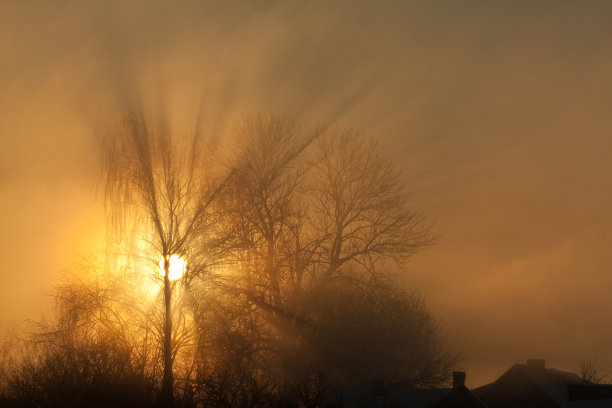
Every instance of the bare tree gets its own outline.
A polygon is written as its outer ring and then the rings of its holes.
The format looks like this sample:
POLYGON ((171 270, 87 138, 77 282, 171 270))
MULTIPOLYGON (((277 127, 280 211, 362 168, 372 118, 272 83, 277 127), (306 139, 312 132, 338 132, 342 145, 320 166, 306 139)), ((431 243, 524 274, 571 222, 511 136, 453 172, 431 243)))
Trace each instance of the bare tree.
POLYGON ((365 280, 365 276, 356 277, 354 271, 374 273, 376 262, 386 259, 402 261, 435 241, 424 218, 407 205, 407 196, 403 191, 398 172, 381 155, 374 142, 368 142, 354 132, 311 132, 309 138, 298 132, 296 125, 284 118, 258 116, 244 122, 238 130, 244 145, 243 153, 246 158, 237 169, 237 177, 233 180, 231 200, 237 230, 242 238, 240 255, 245 257, 246 272, 252 300, 277 315, 296 320, 298 311, 288 309, 301 307, 306 292, 318 293, 325 290, 325 286, 336 279, 365 280))
POLYGON ((322 269, 318 277, 319 284, 326 285, 337 276, 343 266, 349 264, 358 264, 367 270, 377 259, 386 258, 401 262, 435 241, 424 218, 408 206, 408 197, 402 187, 399 171, 384 159, 375 141, 368 141, 354 131, 331 131, 319 140, 319 149, 310 184, 313 206, 312 227, 322 239, 320 247, 321 255, 320 262, 322 269))
MULTIPOLYGON (((408 355, 401 347, 389 346, 385 350, 396 358, 386 360, 407 365, 403 368, 389 364, 397 370, 378 370, 381 375, 401 377, 404 384, 421 385, 445 381, 448 370, 458 362, 458 356, 442 341, 437 325, 422 308, 422 303, 408 300, 403 303, 383 289, 390 285, 384 262, 391 260, 400 264, 407 258, 435 241, 425 218, 409 207, 399 174, 382 156, 376 145, 351 131, 301 132, 294 122, 275 116, 257 116, 243 121, 238 131, 243 153, 226 198, 239 239, 235 255, 241 279, 236 279, 235 293, 241 293, 262 317, 269 349, 275 350, 285 368, 281 370, 283 376, 308 379, 323 366, 333 371, 342 367, 341 355, 353 360, 376 342, 353 343, 371 332, 368 326, 375 323, 382 324, 376 334, 393 337, 394 331, 406 327, 399 338, 418 352, 408 355), (363 305, 363 311, 374 310, 379 313, 370 320, 357 320, 348 311, 357 308, 362 298, 375 302, 378 295, 398 307, 395 317, 397 326, 390 320, 394 313, 363 305), (330 328, 358 321, 358 325, 344 331, 355 334, 353 340, 330 328), (328 362, 337 362, 334 369, 316 354, 325 355, 337 346, 346 353, 334 352, 328 362), (417 316, 405 326, 399 320, 417 316), (345 303, 332 301, 346 298, 345 303)), ((354 370, 346 368, 352 378, 362 378, 354 370)), ((365 371, 377 372, 368 366, 365 371)))
MULTIPOLYGON (((93 376, 81 378, 82 389, 94 391, 97 383, 115 386, 108 376, 124 379, 125 384, 140 384, 142 403, 145 407, 153 394, 161 406, 206 404, 216 406, 319 406, 330 388, 341 384, 426 386, 443 383, 458 361, 458 354, 448 345, 420 296, 399 290, 388 268, 391 261, 401 266, 403 261, 435 241, 425 218, 411 208, 398 171, 382 157, 376 144, 351 131, 324 131, 318 128, 303 129, 287 117, 259 115, 244 119, 235 132, 237 150, 227 166, 219 167, 203 158, 214 156, 203 144, 198 125, 188 137, 178 138, 158 115, 154 121, 138 108, 127 111, 105 139, 105 187, 108 223, 107 254, 102 267, 95 266, 89 281, 64 284, 58 291, 58 315, 55 324, 41 326, 37 352, 14 371, 12 393, 25 401, 38 382, 56 394, 56 372, 70 383, 84 366, 93 376), (188 263, 180 279, 174 279, 172 267, 178 255, 188 263)), ((30 399, 31 405, 45 404, 30 399)))
POLYGON ((245 279, 243 289, 249 295, 249 299, 279 318, 286 312, 284 294, 288 281, 296 277, 287 275, 292 273, 287 251, 292 252, 297 238, 295 232, 302 215, 298 203, 302 195, 300 190, 306 170, 306 164, 303 156, 306 150, 319 133, 316 129, 310 132, 303 133, 294 122, 287 118, 273 115, 267 116, 258 115, 244 120, 236 131, 241 146, 238 154, 240 158, 231 187, 231 193, 228 197, 239 240, 237 259, 242 265, 245 279))
POLYGON ((597 366, 597 361, 591 358, 585 357, 580 362, 580 377, 583 381, 594 384, 604 384, 608 383, 609 374, 601 374, 597 366))
POLYGON ((162 118, 148 119, 141 109, 134 109, 124 115, 122 123, 106 139, 106 164, 105 168, 106 196, 109 212, 109 223, 112 227, 109 242, 131 238, 130 254, 144 259, 145 268, 154 272, 159 261, 163 269, 163 295, 164 313, 162 338, 163 376, 160 400, 165 407, 171 405, 173 397, 173 364, 181 339, 188 337, 188 326, 183 324, 181 334, 173 326, 174 307, 173 294, 180 281, 173 281, 171 276, 172 260, 180 257, 187 260, 188 269, 183 274, 180 285, 185 289, 196 278, 207 270, 216 245, 214 241, 222 238, 219 234, 211 207, 229 176, 220 181, 212 175, 212 166, 202 160, 201 136, 198 126, 186 142, 181 145, 179 137, 174 136, 162 118))
POLYGON ((105 406, 128 407, 148 407, 153 400, 155 385, 154 374, 143 360, 142 344, 134 341, 134 328, 123 319, 120 306, 106 288, 102 288, 91 281, 72 279, 59 286, 56 296, 56 314, 47 320, 32 325, 30 334, 13 352, 18 354, 9 365, 10 372, 3 381, 5 388, 2 393, 7 401, 6 406, 42 406, 53 407, 76 406, 90 406, 94 402, 105 406))

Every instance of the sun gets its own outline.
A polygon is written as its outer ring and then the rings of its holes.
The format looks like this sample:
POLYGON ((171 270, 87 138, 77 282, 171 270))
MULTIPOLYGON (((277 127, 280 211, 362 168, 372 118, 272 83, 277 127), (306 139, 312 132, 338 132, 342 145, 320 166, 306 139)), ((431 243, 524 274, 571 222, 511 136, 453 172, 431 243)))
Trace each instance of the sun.
MULTIPOLYGON (((169 257, 169 274, 168 278, 172 281, 179 279, 182 277, 186 268, 186 263, 184 259, 178 255, 174 254, 169 257)), ((165 276, 164 257, 162 257, 159 262, 159 273, 161 277, 165 276)))

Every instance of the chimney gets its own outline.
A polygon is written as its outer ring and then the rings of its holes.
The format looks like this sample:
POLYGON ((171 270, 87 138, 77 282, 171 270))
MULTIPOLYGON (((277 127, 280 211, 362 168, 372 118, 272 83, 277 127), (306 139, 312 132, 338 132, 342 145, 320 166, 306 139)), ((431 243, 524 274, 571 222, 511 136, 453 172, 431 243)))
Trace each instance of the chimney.
POLYGON ((453 374, 453 388, 456 388, 461 386, 465 386, 465 382, 466 374, 464 371, 454 371, 453 374))
POLYGON ((543 359, 527 359, 527 367, 529 368, 542 370, 545 369, 545 360, 543 359))

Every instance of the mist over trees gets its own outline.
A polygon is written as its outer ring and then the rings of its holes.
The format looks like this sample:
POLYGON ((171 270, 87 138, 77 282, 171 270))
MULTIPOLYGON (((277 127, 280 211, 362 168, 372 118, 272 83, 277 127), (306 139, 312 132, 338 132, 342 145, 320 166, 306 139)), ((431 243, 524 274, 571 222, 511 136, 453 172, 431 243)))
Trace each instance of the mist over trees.
POLYGON ((398 172, 383 156, 376 143, 351 130, 305 128, 285 116, 257 115, 246 118, 236 126, 229 147, 220 148, 203 137, 199 125, 185 138, 176 137, 163 117, 150 118, 140 109, 131 109, 105 137, 105 184, 108 231, 106 257, 58 287, 55 317, 37 326, 12 357, 4 360, 2 376, 2 403, 13 406, 207 406, 248 407, 271 406, 320 406, 333 388, 401 385, 413 387, 434 386, 447 382, 460 357, 442 336, 436 319, 427 311, 422 296, 400 289, 390 269, 436 241, 425 218, 410 207, 398 172), (187 263, 181 279, 170 279, 171 256, 180 256, 187 263))

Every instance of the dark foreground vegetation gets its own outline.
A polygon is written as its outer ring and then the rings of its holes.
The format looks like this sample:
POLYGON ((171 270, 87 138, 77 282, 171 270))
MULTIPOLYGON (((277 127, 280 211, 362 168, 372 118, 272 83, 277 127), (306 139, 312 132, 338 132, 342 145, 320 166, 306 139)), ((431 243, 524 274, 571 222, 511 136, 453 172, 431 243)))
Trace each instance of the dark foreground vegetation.
POLYGON ((6 347, 2 363, 0 405, 18 407, 139 407, 160 406, 195 407, 298 407, 342 406, 336 390, 348 387, 375 388, 396 385, 412 387, 436 386, 445 383, 459 360, 418 294, 401 290, 390 270, 434 241, 423 218, 408 206, 398 172, 382 157, 377 146, 351 131, 304 131, 286 117, 256 116, 238 125, 230 153, 216 151, 197 135, 182 149, 164 123, 154 122, 140 110, 134 110, 106 137, 106 191, 109 233, 105 259, 79 271, 57 288, 56 315, 31 327, 29 336, 6 347), (189 265, 181 279, 170 281, 168 270, 158 273, 159 258, 179 254, 189 265), (219 166, 214 159, 224 158, 219 166))

